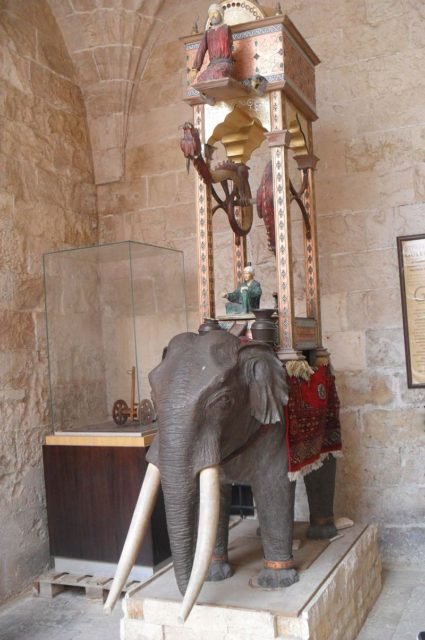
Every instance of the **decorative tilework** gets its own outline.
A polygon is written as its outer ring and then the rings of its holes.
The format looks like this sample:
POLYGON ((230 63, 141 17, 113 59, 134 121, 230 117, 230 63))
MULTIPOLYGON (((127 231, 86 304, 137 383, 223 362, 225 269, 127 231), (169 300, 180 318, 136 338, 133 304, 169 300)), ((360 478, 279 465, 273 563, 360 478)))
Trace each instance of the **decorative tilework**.
POLYGON ((269 26, 256 28, 249 30, 233 34, 233 38, 235 41, 239 40, 243 40, 248 38, 255 37, 263 36, 272 33, 280 33, 282 30, 282 26, 280 23, 275 25, 271 25, 269 26))
POLYGON ((273 91, 270 95, 271 121, 271 131, 279 130, 278 131, 282 130, 283 126, 282 98, 280 91, 273 91))

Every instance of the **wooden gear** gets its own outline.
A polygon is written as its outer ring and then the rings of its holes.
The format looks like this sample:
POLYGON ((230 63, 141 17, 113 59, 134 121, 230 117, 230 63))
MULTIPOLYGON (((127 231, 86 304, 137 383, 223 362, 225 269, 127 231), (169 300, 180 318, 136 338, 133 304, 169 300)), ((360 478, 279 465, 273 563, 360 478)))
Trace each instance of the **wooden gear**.
POLYGON ((131 370, 131 394, 130 407, 124 399, 119 399, 114 402, 112 410, 112 417, 115 423, 119 426, 126 424, 127 420, 138 422, 143 425, 148 425, 155 421, 156 417, 154 408, 152 402, 148 399, 143 399, 139 403, 135 401, 136 368, 133 366, 131 370))

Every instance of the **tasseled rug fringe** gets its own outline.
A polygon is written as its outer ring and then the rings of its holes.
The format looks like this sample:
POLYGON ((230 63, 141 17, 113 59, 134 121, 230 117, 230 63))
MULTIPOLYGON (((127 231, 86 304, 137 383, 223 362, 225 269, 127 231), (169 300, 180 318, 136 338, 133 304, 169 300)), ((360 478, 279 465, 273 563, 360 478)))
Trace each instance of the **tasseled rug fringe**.
POLYGON ((303 379, 308 382, 310 378, 314 373, 314 370, 310 366, 306 360, 293 360, 286 362, 286 370, 288 375, 299 378, 303 379))
POLYGON ((320 356, 316 358, 315 363, 314 363, 316 367, 324 366, 328 366, 330 364, 330 360, 329 356, 320 356))
POLYGON ((303 477, 313 471, 317 470, 322 467, 324 462, 329 455, 333 456, 335 458, 343 458, 343 451, 333 451, 331 452, 327 452, 320 454, 320 457, 309 465, 307 465, 299 470, 291 472, 288 472, 288 477, 291 482, 296 480, 301 477, 303 477))

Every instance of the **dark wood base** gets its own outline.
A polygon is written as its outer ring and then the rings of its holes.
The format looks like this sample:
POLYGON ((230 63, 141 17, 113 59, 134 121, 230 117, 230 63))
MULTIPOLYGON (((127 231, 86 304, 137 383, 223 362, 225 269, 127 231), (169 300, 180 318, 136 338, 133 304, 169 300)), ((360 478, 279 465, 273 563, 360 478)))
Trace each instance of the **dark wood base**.
MULTIPOLYGON (((43 451, 50 546, 50 552, 54 556, 103 562, 118 562, 147 467, 145 447, 44 445, 43 451)), ((171 555, 167 530, 162 492, 160 492, 148 532, 135 564, 153 568, 171 555)))

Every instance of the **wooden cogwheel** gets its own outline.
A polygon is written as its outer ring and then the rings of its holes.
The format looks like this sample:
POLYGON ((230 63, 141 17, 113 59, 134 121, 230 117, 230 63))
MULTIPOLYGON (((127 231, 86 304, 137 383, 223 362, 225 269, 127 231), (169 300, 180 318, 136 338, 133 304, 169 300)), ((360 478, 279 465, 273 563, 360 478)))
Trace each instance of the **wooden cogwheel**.
POLYGON ((130 413, 129 408, 127 404, 124 400, 120 399, 116 401, 115 400, 112 411, 112 415, 114 422, 118 425, 124 425, 127 421, 130 413))
POLYGON ((155 421, 156 417, 155 410, 152 402, 148 399, 144 399, 140 401, 139 410, 139 419, 141 424, 145 426, 150 424, 155 421))

